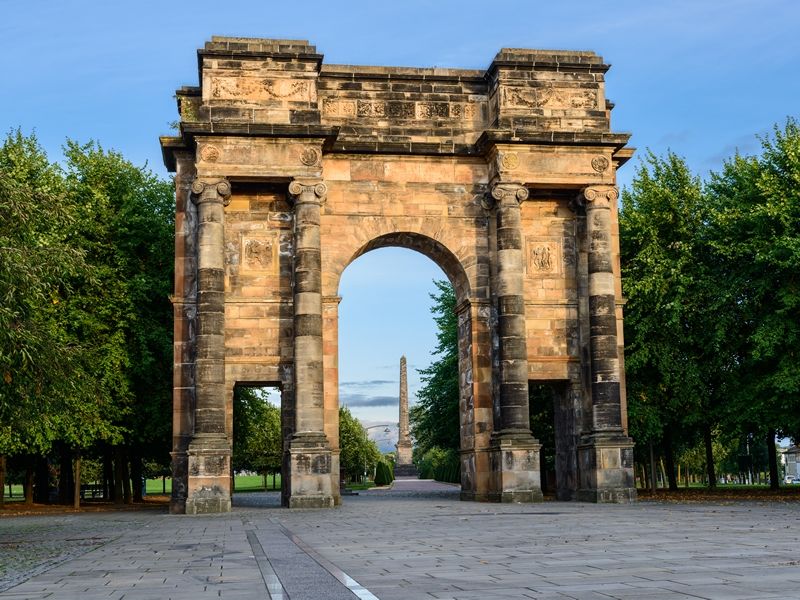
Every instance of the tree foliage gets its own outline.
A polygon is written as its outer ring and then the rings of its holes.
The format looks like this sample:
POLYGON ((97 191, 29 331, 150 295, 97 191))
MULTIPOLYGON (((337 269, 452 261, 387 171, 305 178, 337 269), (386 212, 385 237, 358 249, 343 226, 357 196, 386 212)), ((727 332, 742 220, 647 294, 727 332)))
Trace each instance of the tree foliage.
POLYGON ((341 406, 339 412, 340 470, 351 479, 359 479, 366 473, 372 473, 376 465, 381 459, 381 454, 376 443, 369 438, 365 429, 359 420, 355 418, 347 407, 341 406))
POLYGON ((797 287, 800 261, 800 133, 796 121, 789 119, 784 127, 762 141, 762 154, 750 157, 736 155, 706 182, 691 174, 684 161, 672 152, 662 159, 649 153, 639 168, 630 190, 624 191, 620 227, 623 292, 627 298, 625 328, 628 393, 631 433, 638 441, 655 442, 670 456, 674 444, 689 451, 703 435, 710 482, 714 483, 714 432, 724 431, 728 439, 765 439, 764 455, 773 456, 774 431, 797 438, 800 431, 800 369, 796 348, 800 337, 800 291, 797 287))
POLYGON ((232 465, 235 471, 247 470, 263 474, 280 472, 282 459, 281 419, 280 408, 270 403, 266 391, 252 388, 237 387, 234 392, 233 420, 234 425, 232 465))
POLYGON ((174 217, 172 185, 94 143, 82 145, 67 141, 63 167, 49 161, 34 136, 24 136, 18 131, 9 134, 0 149, 0 394, 0 454, 46 455, 54 449, 61 454, 82 449, 97 452, 112 445, 125 444, 132 456, 132 472, 137 472, 143 454, 168 456, 171 413, 172 313, 169 297, 172 287, 174 217))
POLYGON ((415 442, 415 451, 421 456, 434 447, 457 450, 460 446, 458 349, 458 325, 455 310, 456 300, 455 291, 448 281, 433 281, 439 292, 430 295, 434 302, 431 309, 437 328, 437 345, 433 353, 436 358, 429 367, 420 370, 422 386, 417 393, 417 403, 410 409, 409 418, 415 442))

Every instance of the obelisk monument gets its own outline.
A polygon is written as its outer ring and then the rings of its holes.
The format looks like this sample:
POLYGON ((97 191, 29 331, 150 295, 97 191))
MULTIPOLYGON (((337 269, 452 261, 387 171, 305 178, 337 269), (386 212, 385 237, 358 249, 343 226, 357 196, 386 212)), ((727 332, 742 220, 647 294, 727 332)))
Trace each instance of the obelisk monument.
POLYGON ((413 477, 417 477, 417 471, 412 462, 412 445, 409 432, 408 386, 407 383, 407 364, 406 357, 402 356, 400 360, 399 416, 399 429, 398 442, 396 448, 396 458, 394 472, 396 477, 400 476, 413 477))

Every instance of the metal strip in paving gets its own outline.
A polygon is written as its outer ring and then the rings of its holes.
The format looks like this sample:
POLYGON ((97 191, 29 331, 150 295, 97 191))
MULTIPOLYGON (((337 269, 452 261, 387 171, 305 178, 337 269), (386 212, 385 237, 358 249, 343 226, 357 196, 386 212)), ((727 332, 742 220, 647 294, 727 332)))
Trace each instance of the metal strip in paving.
POLYGON ((269 600, 289 600, 289 597, 280 580, 271 565, 255 533, 252 529, 248 529, 245 533, 252 550, 266 587, 269 600))
POLYGON ((293 533, 281 524, 273 520, 287 538, 307 554, 322 567, 346 587, 361 600, 379 600, 378 598, 358 582, 332 563, 323 557, 293 533))

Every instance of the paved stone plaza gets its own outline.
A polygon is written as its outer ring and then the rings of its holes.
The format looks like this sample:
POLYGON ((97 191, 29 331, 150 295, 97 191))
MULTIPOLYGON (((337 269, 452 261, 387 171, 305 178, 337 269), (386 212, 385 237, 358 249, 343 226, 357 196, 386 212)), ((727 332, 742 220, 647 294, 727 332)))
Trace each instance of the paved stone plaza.
POLYGON ((288 511, 280 508, 277 494, 248 494, 235 497, 233 513, 207 516, 169 516, 160 512, 92 513, 57 516, 7 518, 0 520, 0 598, 119 599, 256 598, 306 599, 377 598, 381 600, 511 598, 568 599, 639 599, 680 598, 735 599, 800 598, 800 511, 797 504, 734 503, 680 505, 647 503, 627 506, 559 503, 497 505, 459 502, 457 489, 441 487, 435 492, 371 492, 347 497, 337 510, 288 511))

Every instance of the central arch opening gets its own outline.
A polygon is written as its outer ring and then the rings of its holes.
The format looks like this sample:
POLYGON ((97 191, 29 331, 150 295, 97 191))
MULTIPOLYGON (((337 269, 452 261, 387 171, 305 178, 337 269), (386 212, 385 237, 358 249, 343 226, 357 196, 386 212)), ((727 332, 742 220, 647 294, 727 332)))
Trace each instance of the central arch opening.
MULTIPOLYGON (((447 361, 442 341, 442 327, 455 327, 454 301, 448 305, 449 323, 444 323, 442 311, 432 312, 445 289, 453 299, 456 293, 451 281, 461 285, 461 293, 466 294, 466 280, 456 272, 460 265, 432 240, 423 238, 411 243, 411 236, 396 234, 367 244, 344 270, 339 283, 339 326, 338 335, 339 405, 345 419, 351 416, 359 422, 364 438, 375 450, 376 463, 363 464, 366 478, 358 477, 362 469, 359 458, 348 450, 344 422, 340 417, 341 466, 345 489, 356 489, 383 483, 378 464, 383 463, 393 469, 398 457, 401 356, 406 358, 408 404, 412 415, 411 430, 413 435, 416 423, 414 418, 424 407, 417 402, 420 391, 435 385, 442 374, 433 370, 447 361), (445 263, 448 273, 436 263, 445 263)), ((453 387, 443 393, 453 412, 450 421, 441 423, 442 429, 451 429, 449 447, 430 449, 430 439, 415 440, 414 462, 421 470, 420 477, 434 479, 449 478, 454 485, 460 483, 459 452, 459 419, 458 350, 456 346, 453 387)), ((395 493, 408 483, 404 478, 393 483, 391 488, 395 493)), ((452 485, 446 488, 456 497, 459 487, 452 485)), ((457 331, 452 331, 453 341, 457 341, 457 331)))

